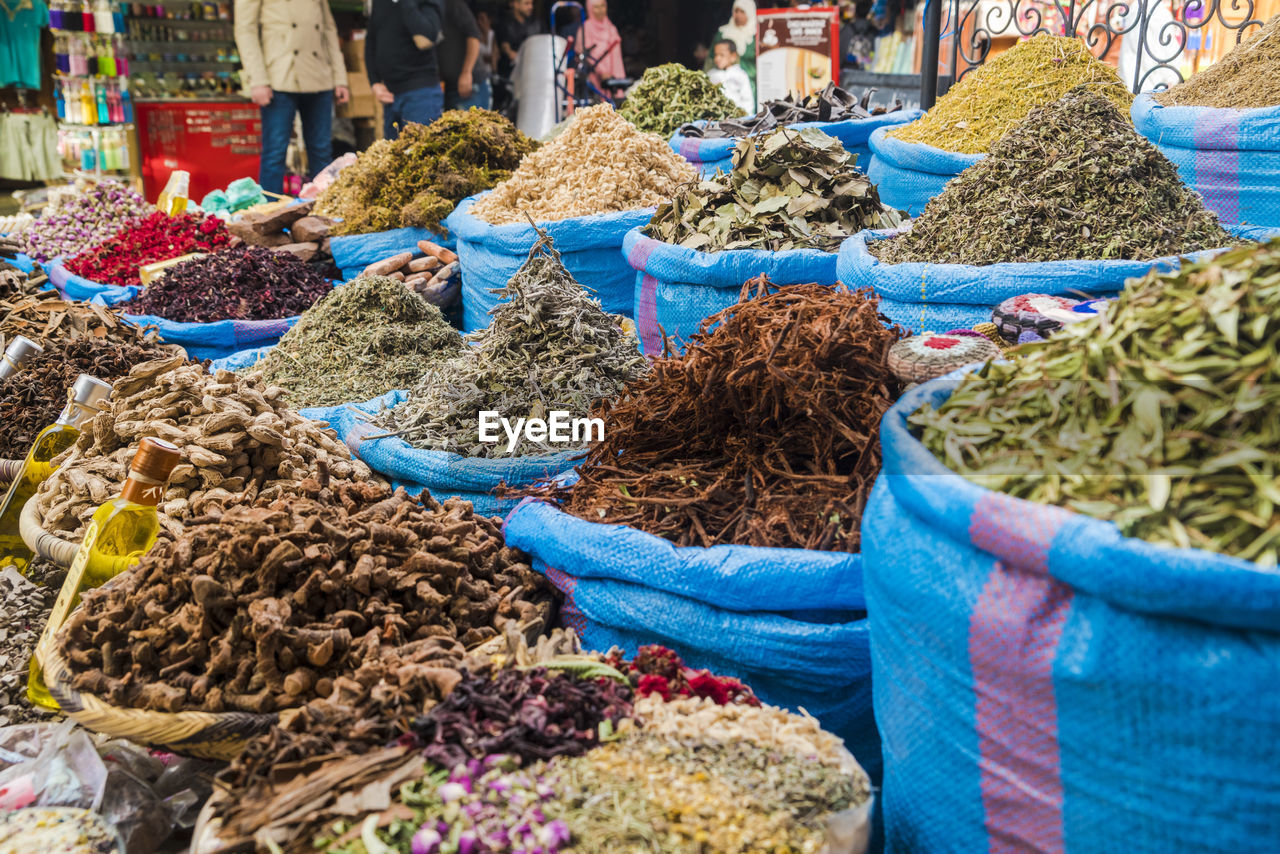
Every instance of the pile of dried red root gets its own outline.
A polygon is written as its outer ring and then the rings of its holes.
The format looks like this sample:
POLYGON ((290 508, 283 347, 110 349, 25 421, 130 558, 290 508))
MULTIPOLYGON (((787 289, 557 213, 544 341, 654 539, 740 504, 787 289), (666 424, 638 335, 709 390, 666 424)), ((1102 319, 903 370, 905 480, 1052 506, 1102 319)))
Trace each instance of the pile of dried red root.
POLYGON ((657 360, 650 375, 628 387, 623 397, 604 406, 605 440, 593 447, 572 488, 541 491, 559 498, 565 510, 586 520, 630 525, 682 545, 705 546, 728 543, 857 552, 861 514, 881 465, 878 424, 901 390, 887 366, 888 349, 905 334, 880 315, 874 294, 810 284, 774 289, 763 275, 744 285, 741 302, 706 320, 682 357, 657 360))
POLYGON ((130 571, 110 585, 88 592, 59 637, 77 688, 116 705, 155 710, 273 713, 325 697, 344 707, 375 701, 381 708, 403 706, 408 716, 421 713, 424 700, 446 695, 459 678, 454 671, 466 650, 501 634, 509 622, 534 636, 547 627, 551 616, 552 589, 519 552, 506 548, 495 521, 474 514, 470 504, 453 498, 442 505, 425 495, 421 504, 403 492, 366 483, 325 485, 306 479, 302 497, 230 506, 188 522, 179 538, 159 543, 130 571))

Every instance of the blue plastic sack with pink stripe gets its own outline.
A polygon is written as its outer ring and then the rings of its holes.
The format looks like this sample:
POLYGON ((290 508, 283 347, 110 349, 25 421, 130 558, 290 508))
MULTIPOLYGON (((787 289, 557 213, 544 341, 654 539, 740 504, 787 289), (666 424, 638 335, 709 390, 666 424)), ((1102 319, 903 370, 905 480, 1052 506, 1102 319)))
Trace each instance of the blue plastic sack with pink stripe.
MULTIPOLYGON (((911 122, 922 116, 922 111, 915 109, 888 113, 867 119, 832 122, 804 122, 784 126, 789 129, 798 131, 807 128, 815 128, 840 141, 846 151, 857 156, 857 167, 865 172, 868 168, 871 156, 869 141, 871 134, 880 128, 911 122)), ((702 177, 720 170, 728 173, 732 167, 732 152, 742 137, 711 139, 684 136, 677 131, 669 140, 670 147, 696 167, 702 177)), ((694 124, 705 125, 706 121, 698 121, 694 124)))
POLYGON ((885 768, 882 798, 888 850, 941 852, 1010 851, 1164 853, 1175 851, 1275 852, 1280 832, 1280 573, 1239 559, 1127 539, 1110 523, 983 489, 945 468, 912 434, 906 417, 925 403, 940 405, 954 389, 957 373, 909 391, 881 422, 884 467, 862 520, 863 556, 871 634, 875 712, 881 731, 885 768))
MULTIPOLYGON (((793 709, 804 708, 845 741, 860 763, 876 778, 879 768, 878 739, 871 711, 868 633, 859 556, 845 553, 726 545, 708 548, 682 547, 628 526, 587 522, 540 501, 524 500, 508 515, 504 528, 507 544, 530 553, 534 566, 565 594, 561 621, 576 630, 587 648, 606 650, 615 644, 633 655, 640 644, 657 643, 671 647, 692 666, 743 679, 766 702, 793 709)), ((570 472, 559 479, 567 484, 577 477, 570 472)))
POLYGON ((811 283, 833 285, 836 280, 836 254, 812 249, 804 249, 776 252, 757 250, 700 251, 662 242, 644 235, 642 226, 627 232, 621 250, 634 272, 634 315, 643 353, 660 356, 663 351, 663 332, 668 336, 675 352, 683 352, 683 345, 707 317, 737 303, 743 283, 758 275, 767 274, 775 285, 811 283))
MULTIPOLYGON (((631 229, 648 223, 656 209, 651 208, 538 223, 550 235, 565 267, 579 283, 597 298, 606 312, 632 317, 635 273, 620 252, 624 235, 631 229)), ((526 261, 529 253, 538 238, 535 229, 527 223, 492 225, 471 215, 469 211, 481 194, 462 201, 443 224, 456 239, 462 278, 463 331, 470 332, 487 327, 491 319, 489 313, 501 301, 491 291, 503 288, 526 261)))
POLYGON ((417 247, 418 241, 424 240, 433 242, 446 248, 453 249, 456 244, 452 236, 443 236, 426 228, 407 227, 372 233, 349 235, 336 235, 329 238, 329 246, 335 264, 342 272, 344 280, 355 278, 369 265, 404 252, 411 252, 416 256, 424 255, 417 247))
MULTIPOLYGON (((1029 293, 1081 298, 1112 296, 1120 292, 1128 279, 1143 276, 1152 269, 1176 270, 1181 258, 1173 256, 1143 261, 1089 259, 980 265, 914 262, 891 264, 882 262, 867 249, 870 243, 895 236, 896 230, 864 230, 844 241, 839 252, 836 275, 849 289, 872 288, 880 298, 884 314, 914 333, 964 327, 991 320, 992 308, 1007 299, 1029 293)), ((1225 227, 1235 236, 1255 240, 1266 240, 1280 233, 1276 229, 1235 225, 1225 227)), ((1219 250, 1207 250, 1186 256, 1195 259, 1219 250)))
POLYGON ((868 142, 872 158, 866 170, 869 178, 876 185, 883 203, 905 212, 914 217, 920 214, 929 200, 938 195, 949 181, 970 166, 978 162, 984 155, 951 152, 921 143, 906 142, 889 136, 890 128, 881 128, 872 133, 868 142))
POLYGON ((1137 96, 1131 108, 1131 117, 1137 130, 1154 143, 1177 166, 1183 182, 1200 193, 1207 207, 1217 213, 1223 222, 1280 227, 1280 107, 1249 109, 1221 109, 1202 107, 1167 107, 1159 105, 1149 93, 1137 96))
POLYGON ((491 458, 471 458, 448 452, 416 449, 399 437, 368 438, 388 431, 368 423, 362 414, 372 414, 401 403, 408 396, 406 391, 392 391, 367 402, 329 407, 316 407, 299 410, 304 417, 326 422, 359 458, 398 487, 402 486, 415 495, 425 488, 438 500, 457 496, 473 503, 476 512, 486 515, 504 515, 518 503, 518 499, 498 498, 492 493, 501 484, 518 487, 549 479, 573 467, 582 457, 583 451, 571 451, 539 456, 503 456, 491 458))
POLYGON ((197 360, 223 358, 244 350, 274 344, 299 320, 298 316, 272 320, 224 320, 207 323, 188 323, 172 321, 158 316, 124 314, 122 319, 139 326, 154 326, 163 342, 182 346, 191 358, 197 360))

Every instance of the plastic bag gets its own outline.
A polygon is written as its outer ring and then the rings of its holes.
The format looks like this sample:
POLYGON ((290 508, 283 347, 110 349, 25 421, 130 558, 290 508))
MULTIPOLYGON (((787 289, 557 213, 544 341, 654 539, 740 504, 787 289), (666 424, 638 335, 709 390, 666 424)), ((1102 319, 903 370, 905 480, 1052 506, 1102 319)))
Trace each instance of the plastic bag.
POLYGON ((888 135, 890 128, 881 128, 870 134, 869 145, 872 157, 867 169, 868 176, 877 187, 883 203, 907 212, 911 216, 918 216, 929 200, 940 193, 948 181, 986 155, 950 152, 929 145, 902 141, 888 135))

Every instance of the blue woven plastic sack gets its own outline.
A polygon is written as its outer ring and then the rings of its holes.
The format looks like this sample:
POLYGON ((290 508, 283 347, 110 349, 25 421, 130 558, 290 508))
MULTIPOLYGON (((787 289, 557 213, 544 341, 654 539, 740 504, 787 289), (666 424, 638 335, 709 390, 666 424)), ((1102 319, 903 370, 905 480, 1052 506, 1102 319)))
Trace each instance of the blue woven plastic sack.
MULTIPOLYGON (((1000 263, 981 266, 958 264, 934 264, 919 262, 888 264, 881 262, 866 249, 869 242, 889 238, 898 232, 890 230, 864 230, 841 244, 836 272, 840 281, 852 289, 870 287, 881 297, 884 313, 913 331, 938 331, 990 320, 991 308, 1008 298, 1030 293, 1079 297, 1101 297, 1119 293, 1128 279, 1142 276, 1152 269, 1175 270, 1181 260, 1175 256, 1145 261, 1101 260, 1081 260, 1028 263, 1000 263)), ((1229 225, 1227 230, 1240 237, 1262 240, 1278 233, 1272 229, 1229 225)), ((1217 250, 1209 250, 1189 255, 1194 259, 1217 250)))
POLYGON ((252 367, 272 350, 274 345, 244 349, 216 359, 212 360, 210 367, 211 372, 222 370, 238 371, 252 367))
POLYGON ((981 159, 985 155, 950 152, 925 144, 905 142, 888 136, 889 128, 881 128, 872 133, 869 142, 871 160, 867 170, 868 177, 876 185, 883 203, 916 216, 920 214, 929 200, 940 193, 947 182, 981 159))
POLYGON ((1149 93, 1136 97, 1131 109, 1131 116, 1137 130, 1150 140, 1177 166, 1182 180, 1202 195, 1206 206, 1217 213, 1223 222, 1280 227, 1280 107, 1249 109, 1220 109, 1201 107, 1162 107, 1149 93))
MULTIPOLYGON (((798 130, 813 127, 839 140, 847 152, 857 155, 856 165, 865 172, 869 166, 871 155, 869 140, 871 134, 879 128, 908 123, 922 116, 923 112, 917 109, 899 111, 861 120, 851 120, 836 122, 806 122, 787 125, 787 129, 798 130)), ((703 177, 719 170, 727 172, 732 169, 732 151, 742 137, 707 139, 683 136, 677 131, 669 141, 670 147, 697 168, 703 177)), ((694 124, 704 125, 706 121, 699 121, 694 124)))
POLYGON ((117 286, 92 281, 72 273, 64 267, 61 258, 55 258, 46 268, 49 279, 64 299, 90 301, 98 297, 101 304, 112 305, 132 299, 140 292, 140 288, 133 286, 117 286))
POLYGON ((643 235, 642 226, 627 232, 621 250, 635 273, 634 296, 634 314, 643 353, 661 356, 663 330, 679 352, 704 319, 737 302, 743 283, 762 273, 767 274, 775 284, 784 285, 814 282, 831 285, 836 281, 836 254, 810 249, 775 252, 752 250, 705 252, 665 243, 643 235))
POLYGON ((454 240, 424 228, 410 227, 366 234, 333 236, 329 238, 330 249, 336 266, 341 270, 345 281, 359 275, 368 265, 403 252, 412 252, 416 256, 422 254, 416 245, 419 240, 427 240, 450 249, 454 248, 454 240))
POLYGON ((372 413, 394 406, 406 399, 407 391, 393 391, 365 403, 303 409, 299 411, 304 417, 328 422, 355 455, 398 487, 402 486, 415 495, 425 488, 438 500, 457 496, 472 502, 477 512, 487 515, 504 515, 518 503, 518 499, 499 499, 491 494, 502 482, 516 488, 546 480, 573 467, 582 457, 582 451, 570 451, 552 455, 533 457, 470 458, 449 452, 419 450, 397 437, 370 440, 365 437, 387 431, 369 424, 355 412, 372 413))
POLYGON ((36 261, 24 253, 19 253, 11 258, 1 259, 20 270, 22 273, 30 274, 34 269, 36 261))
POLYGON ((671 647, 692 666, 742 678, 767 702, 793 709, 803 707, 841 737, 868 771, 878 777, 879 755, 870 704, 868 637, 859 556, 841 553, 729 546, 706 548, 680 547, 631 527, 586 522, 539 501, 525 501, 508 516, 504 528, 508 544, 531 554, 534 565, 566 595, 561 619, 579 633, 588 648, 605 650, 617 644, 633 655, 640 644, 658 643, 671 647))
MULTIPOLYGON (((631 317, 633 312, 635 273, 620 252, 624 236, 630 229, 647 224, 656 209, 646 209, 538 223, 550 236, 568 271, 600 301, 605 311, 631 317)), ((471 215, 468 211, 481 195, 462 201, 444 224, 456 238, 462 276, 463 331, 468 332, 487 327, 490 321, 489 312, 500 300, 489 291, 504 287, 524 263, 537 238, 535 230, 528 224, 491 225, 471 215)))
POLYGON ((219 359, 246 349, 274 344, 299 320, 298 316, 274 320, 251 321, 225 320, 208 323, 182 323, 151 315, 124 314, 123 319, 139 326, 154 326, 164 343, 181 345, 192 359, 219 359))
POLYGON ((884 468, 862 520, 863 554, 871 629, 875 709, 884 748, 883 808, 889 850, 944 852, 1004 851, 1127 852, 1158 854, 1182 850, 1274 852, 1280 832, 1280 574, 1242 560, 1126 539, 1109 523, 982 489, 946 469, 911 433, 905 418, 926 402, 941 404, 955 386, 955 374, 910 391, 881 421, 884 468))

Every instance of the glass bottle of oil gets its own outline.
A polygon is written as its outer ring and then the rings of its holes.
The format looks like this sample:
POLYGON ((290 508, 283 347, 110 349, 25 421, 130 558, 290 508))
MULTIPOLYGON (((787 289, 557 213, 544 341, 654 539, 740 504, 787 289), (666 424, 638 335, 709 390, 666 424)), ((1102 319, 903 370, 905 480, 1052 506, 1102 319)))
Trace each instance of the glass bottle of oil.
POLYGON ((19 528, 19 521, 24 505, 34 495, 40 484, 56 470, 51 461, 74 443, 81 431, 81 425, 100 410, 109 399, 112 386, 86 374, 81 374, 69 391, 69 401, 57 420, 38 434, 24 461, 22 469, 11 484, 0 506, 0 566, 15 565, 22 572, 34 556, 23 540, 19 528))
POLYGON ((188 202, 190 175, 186 170, 174 170, 171 174, 156 203, 158 209, 172 216, 178 216, 185 212, 188 202))
POLYGON ((55 710, 59 707, 44 683, 41 662, 52 648, 58 630, 79 601, 83 591, 97 587, 136 564, 156 540, 159 530, 157 505, 163 496, 169 476, 181 458, 179 448, 166 441, 149 437, 141 440, 120 495, 100 506, 93 515, 30 663, 27 694, 32 703, 55 710))
POLYGON ((14 338, 0 357, 0 380, 4 380, 15 374, 26 359, 42 352, 42 347, 28 338, 19 335, 14 338))

